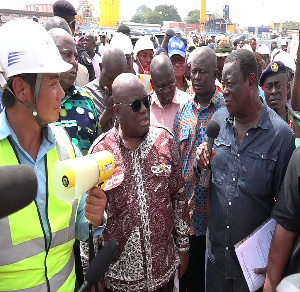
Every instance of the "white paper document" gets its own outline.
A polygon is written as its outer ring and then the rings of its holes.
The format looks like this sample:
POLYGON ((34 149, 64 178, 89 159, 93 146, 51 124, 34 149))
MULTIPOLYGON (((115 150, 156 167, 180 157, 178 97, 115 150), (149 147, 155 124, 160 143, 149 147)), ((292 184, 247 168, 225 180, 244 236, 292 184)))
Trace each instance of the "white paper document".
POLYGON ((267 266, 268 258, 269 251, 272 238, 275 228, 277 222, 273 219, 269 219, 268 221, 258 228, 251 234, 246 238, 241 241, 235 245, 235 251, 241 267, 245 278, 249 288, 250 292, 253 292, 259 289, 263 284, 265 280, 265 275, 259 275, 254 273, 254 268, 264 268, 267 266))

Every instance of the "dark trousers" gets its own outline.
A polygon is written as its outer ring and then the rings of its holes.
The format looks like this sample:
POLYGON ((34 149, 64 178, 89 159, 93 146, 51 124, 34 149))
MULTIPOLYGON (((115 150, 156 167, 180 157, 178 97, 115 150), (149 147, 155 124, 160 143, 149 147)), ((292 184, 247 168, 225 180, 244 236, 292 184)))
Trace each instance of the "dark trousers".
MULTIPOLYGON (((225 279, 225 276, 216 269, 214 267, 209 259, 207 259, 206 276, 206 292, 249 292, 249 289, 246 281, 244 277, 243 277, 236 279, 225 279)), ((260 288, 260 289, 255 292, 262 292, 262 288, 260 288)))
POLYGON ((189 262, 187 270, 185 274, 180 278, 179 283, 179 292, 205 292, 205 262, 206 240, 206 235, 200 236, 190 235, 189 238, 190 243, 189 258, 189 262))

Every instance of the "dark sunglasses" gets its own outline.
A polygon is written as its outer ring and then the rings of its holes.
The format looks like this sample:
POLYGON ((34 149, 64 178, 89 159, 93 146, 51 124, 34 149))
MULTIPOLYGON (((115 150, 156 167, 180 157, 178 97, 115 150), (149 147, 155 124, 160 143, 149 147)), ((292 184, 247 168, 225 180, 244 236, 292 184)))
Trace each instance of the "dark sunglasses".
POLYGON ((142 103, 143 101, 144 106, 148 109, 150 107, 151 103, 151 96, 149 95, 147 95, 141 98, 134 99, 132 103, 114 103, 117 105, 127 105, 131 106, 131 108, 133 112, 137 112, 141 109, 142 103))

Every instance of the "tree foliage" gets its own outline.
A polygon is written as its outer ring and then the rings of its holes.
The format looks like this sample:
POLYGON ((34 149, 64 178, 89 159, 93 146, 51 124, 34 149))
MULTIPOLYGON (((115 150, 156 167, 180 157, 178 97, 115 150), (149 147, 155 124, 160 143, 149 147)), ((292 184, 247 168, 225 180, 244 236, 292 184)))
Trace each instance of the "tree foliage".
POLYGON ((185 20, 186 23, 189 24, 199 24, 200 14, 200 10, 196 9, 195 10, 189 11, 186 19, 185 20))
POLYGON ((288 21, 284 23, 284 27, 289 28, 289 27, 293 28, 296 27, 300 27, 300 22, 292 21, 288 21))
POLYGON ((178 13, 177 8, 173 5, 158 5, 160 6, 156 6, 154 10, 155 11, 161 14, 163 18, 163 21, 173 21, 180 22, 182 21, 181 18, 178 13))
POLYGON ((163 23, 163 18, 161 14, 159 12, 155 11, 148 11, 144 13, 145 18, 144 19, 145 23, 154 24, 158 24, 162 25, 163 23))

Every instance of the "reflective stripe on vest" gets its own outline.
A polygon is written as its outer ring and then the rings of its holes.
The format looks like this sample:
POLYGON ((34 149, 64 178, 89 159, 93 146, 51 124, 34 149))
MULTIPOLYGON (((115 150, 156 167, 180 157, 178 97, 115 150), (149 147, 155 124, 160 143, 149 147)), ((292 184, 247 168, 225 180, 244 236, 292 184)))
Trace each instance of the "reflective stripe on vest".
MULTIPOLYGON (((0 220, 0 228, 1 232, 0 241, 0 291, 10 291, 14 290, 31 291, 47 291, 48 289, 46 274, 49 281, 51 291, 74 291, 75 283, 75 278, 73 248, 75 233, 75 224, 78 205, 78 199, 72 204, 58 199, 54 192, 53 179, 53 164, 60 158, 66 159, 70 157, 75 157, 74 151, 69 138, 64 132, 54 129, 56 140, 56 147, 47 152, 48 189, 47 203, 48 219, 51 234, 49 251, 46 251, 46 242, 38 209, 35 202, 33 202, 23 209, 0 220)), ((15 153, 8 139, 0 140, 0 165, 15 165, 19 163, 15 153)))
POLYGON ((151 75, 147 74, 140 74, 139 76, 144 85, 146 90, 148 94, 152 91, 152 85, 150 81, 151 79, 151 75))

